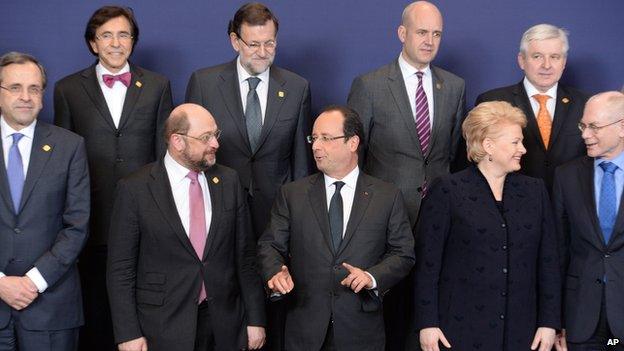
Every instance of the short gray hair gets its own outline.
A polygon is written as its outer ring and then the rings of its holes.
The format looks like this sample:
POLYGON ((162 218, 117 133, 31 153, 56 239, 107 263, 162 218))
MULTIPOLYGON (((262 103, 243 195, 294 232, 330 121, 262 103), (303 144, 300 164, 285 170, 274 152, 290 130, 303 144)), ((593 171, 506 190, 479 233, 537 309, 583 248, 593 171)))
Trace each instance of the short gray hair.
POLYGON ((0 57, 0 84, 2 81, 2 72, 3 68, 9 65, 14 64, 24 64, 29 62, 35 64, 39 69, 41 73, 42 77, 42 88, 46 88, 47 80, 46 73, 44 68, 38 60, 34 57, 28 54, 17 52, 8 52, 0 57))
POLYGON ((529 42, 536 40, 538 41, 552 39, 560 39, 563 45, 563 55, 567 57, 568 49, 569 51, 568 34, 569 34, 565 29, 557 27, 553 25, 549 24, 539 24, 532 27, 525 31, 521 39, 519 53, 524 56, 526 54, 529 42))

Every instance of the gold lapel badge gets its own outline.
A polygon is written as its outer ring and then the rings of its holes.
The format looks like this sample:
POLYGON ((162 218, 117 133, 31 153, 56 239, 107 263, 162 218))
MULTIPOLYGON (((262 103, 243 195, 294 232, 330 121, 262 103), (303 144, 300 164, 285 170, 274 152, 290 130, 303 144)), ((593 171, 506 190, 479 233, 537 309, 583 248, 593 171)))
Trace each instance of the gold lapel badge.
POLYGON ((51 146, 50 146, 46 144, 46 146, 45 144, 42 148, 43 151, 48 152, 52 149, 51 146))
POLYGON ((142 83, 140 81, 136 81, 135 84, 138 88, 141 88, 142 87, 142 83))
POLYGON ((436 87, 439 91, 442 87, 441 83, 436 83, 436 87))
POLYGON ((370 194, 366 191, 364 191, 364 195, 367 196, 370 194))
POLYGON ((215 176, 215 177, 212 178, 212 182, 215 184, 218 184, 219 182, 219 178, 215 176))
POLYGON ((283 98, 285 95, 286 94, 282 91, 279 91, 278 93, 278 97, 283 98))
POLYGON ((563 99, 562 97, 562 102, 565 104, 569 103, 570 101, 568 98, 564 97, 563 99))

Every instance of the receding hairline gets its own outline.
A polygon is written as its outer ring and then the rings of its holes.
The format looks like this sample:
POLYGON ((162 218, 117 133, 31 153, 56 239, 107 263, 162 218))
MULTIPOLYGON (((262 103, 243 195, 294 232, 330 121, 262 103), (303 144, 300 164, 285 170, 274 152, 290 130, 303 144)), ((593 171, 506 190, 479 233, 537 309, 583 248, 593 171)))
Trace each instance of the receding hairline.
POLYGON ((427 1, 414 1, 405 7, 402 13, 401 18, 401 26, 407 26, 408 19, 411 12, 417 10, 418 8, 435 10, 435 11, 443 22, 443 18, 441 12, 438 7, 431 3, 427 1))

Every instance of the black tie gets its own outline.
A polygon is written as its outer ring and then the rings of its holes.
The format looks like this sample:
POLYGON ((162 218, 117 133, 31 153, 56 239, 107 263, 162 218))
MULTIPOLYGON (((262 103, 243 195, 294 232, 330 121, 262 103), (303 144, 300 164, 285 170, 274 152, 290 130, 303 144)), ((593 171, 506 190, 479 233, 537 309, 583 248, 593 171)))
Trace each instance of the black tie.
POLYGON ((329 209, 329 216, 330 228, 332 236, 332 240, 334 249, 334 252, 337 252, 339 247, 342 240, 343 228, 343 204, 342 197, 340 192, 345 183, 341 181, 334 182, 335 187, 335 191, 331 199, 329 209))
POLYGON ((256 88, 261 80, 255 76, 248 78, 249 89, 246 100, 245 119, 250 144, 252 152, 255 152, 257 148, 262 126, 262 114, 258 95, 256 91, 256 88))

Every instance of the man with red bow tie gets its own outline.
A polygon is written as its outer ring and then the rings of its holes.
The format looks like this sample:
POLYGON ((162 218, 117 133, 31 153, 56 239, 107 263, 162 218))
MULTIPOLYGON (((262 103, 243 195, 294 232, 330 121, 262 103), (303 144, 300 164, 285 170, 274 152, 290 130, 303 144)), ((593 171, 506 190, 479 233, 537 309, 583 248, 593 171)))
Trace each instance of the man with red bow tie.
POLYGON ((121 178, 162 156, 165 148, 162 135, 164 123, 172 108, 170 83, 165 76, 148 71, 127 61, 139 39, 139 29, 131 9, 114 6, 105 6, 95 11, 87 24, 84 36, 89 50, 99 59, 94 65, 64 78, 56 84, 54 91, 55 124, 68 129, 84 137, 86 143, 91 179, 91 217, 89 241, 81 256, 79 265, 84 297, 85 324, 80 336, 80 350, 115 350, 105 282, 108 231, 116 183, 121 178))

